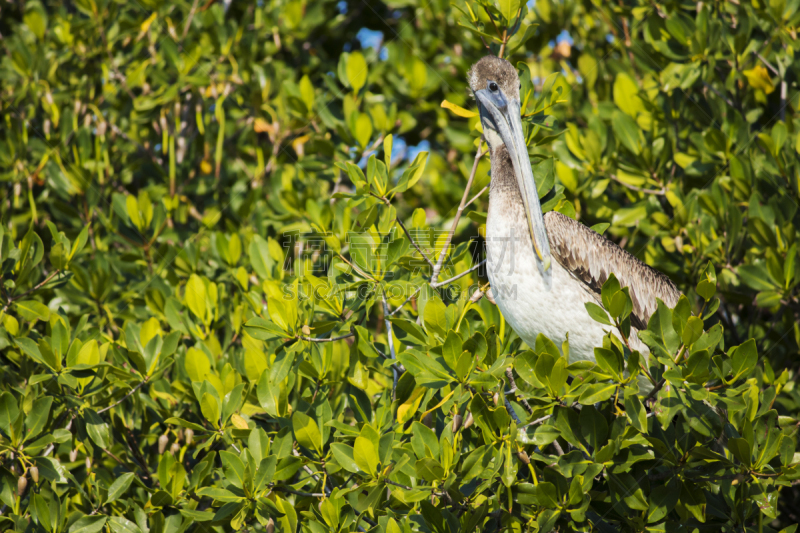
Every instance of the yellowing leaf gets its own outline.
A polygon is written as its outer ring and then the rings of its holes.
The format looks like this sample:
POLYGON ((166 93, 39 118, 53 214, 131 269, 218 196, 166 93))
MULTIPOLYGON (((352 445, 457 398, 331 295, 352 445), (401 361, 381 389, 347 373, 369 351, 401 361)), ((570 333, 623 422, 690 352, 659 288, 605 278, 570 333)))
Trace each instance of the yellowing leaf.
POLYGON ((187 351, 184 360, 184 367, 189 377, 192 382, 201 382, 209 377, 211 370, 211 364, 205 353, 194 347, 190 347, 187 351))
POLYGON ((421 402, 424 396, 425 391, 425 387, 417 387, 406 401, 398 407, 397 415, 398 423, 404 424, 413 418, 418 409, 421 402))
POLYGON ((433 407, 429 409, 421 415, 421 419, 423 419, 429 414, 440 408, 443 405, 454 395, 455 389, 449 393, 438 403, 433 407))
POLYGON ((78 364, 95 365, 100 362, 100 355, 97 341, 93 338, 92 340, 83 345, 78 355, 76 362, 78 364))
POLYGON ((250 381, 256 382, 267 367, 267 355, 258 350, 252 349, 246 349, 244 356, 245 374, 250 381))
POLYGON ((362 113, 360 113, 356 121, 354 134, 358 143, 365 149, 367 146, 372 136, 373 128, 369 115, 362 113))
POLYGON ((206 289, 203 281, 197 274, 192 274, 186 286, 185 297, 186 304, 195 316, 202 321, 204 321, 206 316, 206 289))
POLYGON ((246 420, 238 414, 234 413, 231 417, 231 422, 237 429, 241 429, 245 430, 249 429, 246 420))
POLYGON ((635 81, 629 76, 623 73, 619 73, 616 77, 613 88, 613 96, 614 102, 622 111, 631 116, 636 117, 637 113, 644 110, 644 106, 639 94, 639 90, 635 81))
POLYGON ((126 209, 130 219, 131 223, 137 228, 141 228, 142 222, 139 212, 138 203, 136 197, 129 195, 126 199, 126 209))
POLYGON ((368 72, 367 64, 363 55, 361 52, 356 51, 347 56, 346 67, 345 67, 347 78, 355 93, 358 93, 361 88, 365 85, 368 72))
POLYGON ((163 334, 160 327, 159 322, 156 318, 152 317, 143 324, 140 331, 140 341, 142 346, 147 346, 150 340, 157 335, 163 334))
POLYGON ((762 90, 767 94, 774 92, 774 86, 772 81, 769 76, 767 69, 761 65, 757 65, 752 69, 743 71, 743 73, 747 78, 750 85, 756 89, 762 90))
POLYGON ((299 86, 300 92, 302 99, 306 106, 307 110, 311 111, 313 108, 315 97, 314 88, 308 76, 306 74, 300 81, 299 86))
POLYGON ((449 110, 458 116, 466 118, 469 118, 477 116, 477 112, 470 111, 444 99, 441 104, 441 107, 449 110))
POLYGON ((559 179, 566 189, 574 193, 578 185, 578 177, 576 171, 557 160, 556 165, 556 173, 559 179))
POLYGON ((296 153, 301 157, 304 155, 304 146, 306 142, 310 139, 310 135, 304 135, 294 139, 291 144, 296 153))
POLYGON ((141 32, 144 33, 148 31, 151 25, 155 20, 157 18, 157 14, 158 13, 154 12, 141 24, 140 29, 141 32))
POLYGON ((272 134, 274 131, 274 127, 262 118, 257 118, 254 122, 254 131, 257 133, 264 133, 264 132, 272 134))

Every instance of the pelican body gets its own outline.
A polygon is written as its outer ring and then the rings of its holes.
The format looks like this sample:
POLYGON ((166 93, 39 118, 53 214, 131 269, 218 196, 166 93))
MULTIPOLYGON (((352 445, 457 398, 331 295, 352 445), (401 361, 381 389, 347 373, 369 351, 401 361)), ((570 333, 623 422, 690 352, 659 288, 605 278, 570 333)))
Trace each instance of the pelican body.
POLYGON ((543 334, 559 345, 568 338, 570 361, 594 360, 594 348, 600 346, 608 328, 592 319, 584 307, 587 302, 601 304, 600 289, 612 272, 623 286, 628 286, 632 304, 630 348, 646 353, 650 352, 635 333, 646 326, 660 299, 671 307, 677 303, 680 293, 669 279, 589 228, 558 212, 542 213, 521 124, 520 111, 519 78, 513 66, 507 61, 487 55, 470 69, 468 81, 478 103, 485 138, 490 148, 491 168, 490 196, 486 232, 487 268, 493 297, 505 319, 524 342, 533 347, 538 334, 543 334))

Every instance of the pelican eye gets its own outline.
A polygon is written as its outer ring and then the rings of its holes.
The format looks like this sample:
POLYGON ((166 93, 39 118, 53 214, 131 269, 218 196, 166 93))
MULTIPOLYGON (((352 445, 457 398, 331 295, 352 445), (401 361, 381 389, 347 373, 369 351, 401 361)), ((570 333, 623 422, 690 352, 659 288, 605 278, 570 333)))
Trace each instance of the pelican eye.
POLYGON ((498 90, 498 86, 497 83, 492 81, 493 82, 489 82, 489 88, 492 92, 496 92, 498 90))

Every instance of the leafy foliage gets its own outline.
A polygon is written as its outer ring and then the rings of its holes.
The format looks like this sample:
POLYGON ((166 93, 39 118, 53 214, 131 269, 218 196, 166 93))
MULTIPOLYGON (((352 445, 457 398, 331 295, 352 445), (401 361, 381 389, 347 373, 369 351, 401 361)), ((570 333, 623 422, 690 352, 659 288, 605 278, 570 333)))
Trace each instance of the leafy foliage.
POLYGON ((4 184, 0 238, 0 530, 84 533, 177 533, 190 530, 373 531, 577 530, 586 531, 795 530, 798 520, 800 459, 795 447, 800 410, 797 381, 800 312, 797 237, 800 178, 796 38, 799 2, 604 3, 500 0, 351 2, 284 0, 260 2, 7 2, 2 19, 0 178, 4 184), (486 277, 474 255, 484 230, 488 162, 480 142, 480 124, 464 89, 468 66, 489 51, 516 61, 522 77, 523 115, 542 206, 579 219, 670 276, 685 293, 673 310, 661 304, 640 336, 650 354, 629 349, 631 296, 612 275, 602 288, 602 305, 587 305, 587 313, 609 329, 592 362, 569 360, 569 347, 540 336, 534 346, 525 346, 486 297, 486 277))

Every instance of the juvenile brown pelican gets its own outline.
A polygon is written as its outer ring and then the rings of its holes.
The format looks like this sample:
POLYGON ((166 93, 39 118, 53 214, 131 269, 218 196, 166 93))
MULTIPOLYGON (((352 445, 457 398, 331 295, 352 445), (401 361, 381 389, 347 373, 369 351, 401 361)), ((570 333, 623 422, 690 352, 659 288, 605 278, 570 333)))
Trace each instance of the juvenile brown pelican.
POLYGON ((488 274, 494 299, 506 320, 529 346, 534 346, 537 335, 542 333, 559 345, 569 336, 570 360, 594 359, 593 348, 602 346, 604 326, 592 319, 585 309, 585 302, 600 303, 600 290, 610 273, 614 273, 623 287, 628 286, 633 305, 631 320, 631 347, 646 353, 648 349, 639 341, 636 331, 644 329, 657 306, 656 297, 672 308, 677 303, 680 293, 668 278, 589 228, 558 212, 542 213, 521 124, 520 111, 520 81, 515 69, 508 61, 488 55, 473 66, 468 75, 468 81, 478 103, 485 138, 490 147, 491 169, 491 185, 486 233, 488 274))

